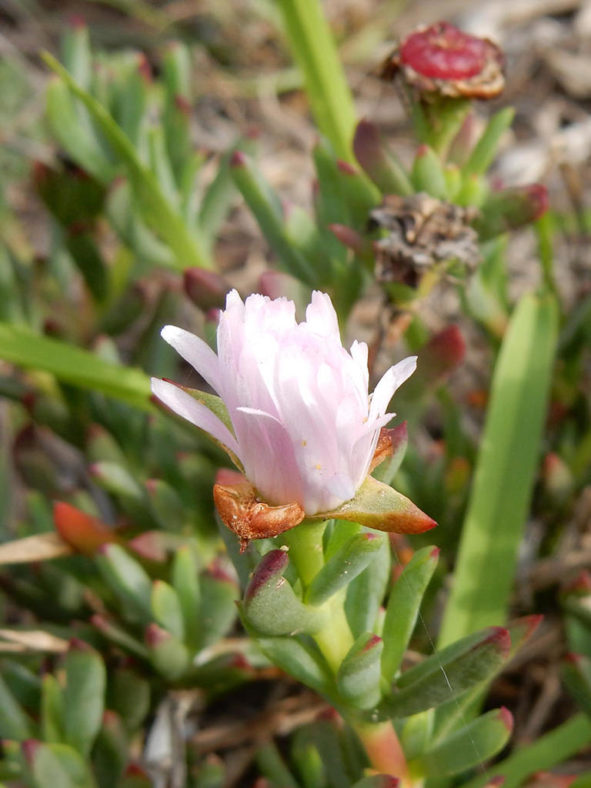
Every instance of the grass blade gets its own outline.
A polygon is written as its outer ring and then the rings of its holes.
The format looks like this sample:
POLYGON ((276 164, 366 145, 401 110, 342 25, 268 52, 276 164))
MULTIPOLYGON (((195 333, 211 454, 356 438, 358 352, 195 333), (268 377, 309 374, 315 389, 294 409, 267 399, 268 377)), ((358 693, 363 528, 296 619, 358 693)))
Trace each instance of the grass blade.
POLYGON ((516 309, 504 339, 493 377, 490 403, 461 540, 454 585, 447 605, 440 635, 440 648, 482 627, 504 623, 520 543, 535 480, 558 331, 558 314, 555 300, 548 295, 537 296, 529 294, 523 297, 516 309))
POLYGON ((148 376, 136 368, 128 368, 104 361, 94 354, 88 351, 51 338, 40 335, 23 326, 0 323, 0 358, 10 363, 51 373, 59 380, 124 401, 144 410, 150 409, 150 384, 148 376))

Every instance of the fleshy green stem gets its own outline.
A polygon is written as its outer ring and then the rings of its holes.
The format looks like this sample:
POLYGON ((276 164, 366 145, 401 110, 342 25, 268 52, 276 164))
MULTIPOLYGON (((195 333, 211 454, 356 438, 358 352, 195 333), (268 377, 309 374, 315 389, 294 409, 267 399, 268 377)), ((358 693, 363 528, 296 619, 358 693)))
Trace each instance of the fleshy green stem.
POLYGON ((290 559, 296 568, 301 582, 305 590, 323 566, 324 562, 322 540, 326 525, 326 521, 317 522, 305 520, 295 528, 284 533, 282 539, 283 543, 289 548, 290 559))
POLYGON ((388 774, 399 778, 401 782, 401 788, 410 788, 417 785, 410 776, 406 759, 397 735, 391 722, 385 721, 378 723, 357 723, 353 722, 353 726, 365 749, 373 768, 379 773, 388 774))
MULTIPOLYGON (((388 721, 374 723, 359 720, 355 712, 347 714, 345 710, 341 710, 359 737, 366 750, 367 755, 372 766, 377 772, 388 774, 400 778, 403 788, 417 788, 418 783, 411 781, 405 756, 392 723, 388 721)), ((316 575, 324 566, 324 557, 322 541, 326 523, 304 522, 297 527, 283 534, 283 542, 288 546, 290 557, 297 571, 304 590, 308 587, 316 575)), ((312 636, 335 676, 354 641, 346 616, 344 606, 346 588, 331 597, 324 606, 328 611, 327 622, 323 629, 312 636)))

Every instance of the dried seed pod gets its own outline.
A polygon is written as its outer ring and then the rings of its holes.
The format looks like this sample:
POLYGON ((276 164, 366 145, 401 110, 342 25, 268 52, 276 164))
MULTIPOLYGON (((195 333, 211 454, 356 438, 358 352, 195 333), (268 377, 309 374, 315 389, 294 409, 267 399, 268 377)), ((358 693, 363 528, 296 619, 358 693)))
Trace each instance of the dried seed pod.
POLYGON ((480 260, 477 232, 470 226, 479 212, 473 207, 461 207, 421 192, 410 196, 387 195, 381 205, 369 214, 372 226, 387 229, 388 235, 373 244, 376 255, 376 279, 382 282, 399 282, 415 287, 421 274, 436 263, 456 259, 472 270, 480 260))
POLYGON ((400 75, 404 82, 415 89, 422 95, 429 94, 454 98, 467 98, 490 99, 500 94, 505 86, 503 73, 504 57, 499 47, 489 39, 473 36, 462 31, 450 24, 442 21, 427 27, 422 26, 405 38, 383 64, 380 73, 382 79, 389 81, 400 75))

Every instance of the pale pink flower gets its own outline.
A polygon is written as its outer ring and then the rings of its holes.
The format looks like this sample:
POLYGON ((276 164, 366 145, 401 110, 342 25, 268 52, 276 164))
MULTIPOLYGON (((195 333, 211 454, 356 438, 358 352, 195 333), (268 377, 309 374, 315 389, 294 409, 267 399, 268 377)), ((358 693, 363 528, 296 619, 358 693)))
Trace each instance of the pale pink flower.
POLYGON ((297 502, 308 516, 332 510, 352 498, 368 474, 381 428, 394 416, 386 410, 395 390, 415 371, 416 357, 408 357, 389 369, 378 383, 372 396, 368 396, 368 349, 366 343, 354 341, 349 352, 342 346, 336 314, 328 294, 314 292, 303 323, 296 323, 294 303, 282 297, 275 300, 253 294, 243 302, 236 291, 229 292, 217 331, 217 356, 203 340, 180 328, 166 325, 161 335, 201 375, 225 403, 232 425, 232 432, 206 406, 172 383, 153 378, 152 391, 163 404, 210 434, 239 459, 244 474, 262 499, 274 505, 297 502))

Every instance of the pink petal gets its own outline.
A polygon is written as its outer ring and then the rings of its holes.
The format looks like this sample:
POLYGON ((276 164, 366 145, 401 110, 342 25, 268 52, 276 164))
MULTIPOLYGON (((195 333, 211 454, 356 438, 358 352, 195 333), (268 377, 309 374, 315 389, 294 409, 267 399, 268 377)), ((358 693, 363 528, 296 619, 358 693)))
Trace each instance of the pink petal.
POLYGON ((311 302, 306 310, 306 322, 308 326, 313 332, 322 336, 332 336, 338 339, 340 345, 340 337, 337 316, 329 296, 319 291, 313 291, 311 302))
POLYGON ((412 356, 404 359, 388 369, 376 386, 372 397, 369 416, 370 424, 385 413, 391 399, 396 390, 405 382, 416 369, 416 356, 412 356))
POLYGON ((202 339, 183 329, 168 324, 161 330, 161 335, 205 380, 215 391, 219 393, 220 382, 219 363, 218 358, 212 349, 202 339))
POLYGON ((232 451, 235 455, 241 459, 237 441, 224 424, 204 405, 196 400, 189 394, 173 384, 157 378, 152 378, 151 383, 152 391, 159 401, 176 413, 201 429, 207 432, 215 439, 232 451))

